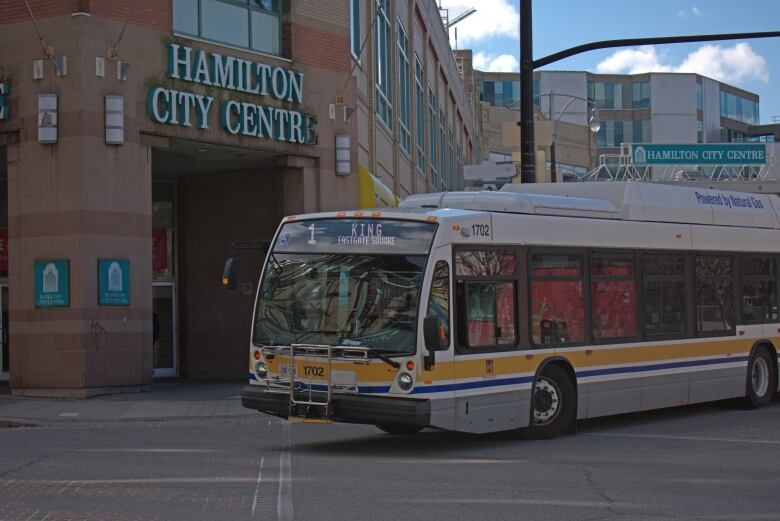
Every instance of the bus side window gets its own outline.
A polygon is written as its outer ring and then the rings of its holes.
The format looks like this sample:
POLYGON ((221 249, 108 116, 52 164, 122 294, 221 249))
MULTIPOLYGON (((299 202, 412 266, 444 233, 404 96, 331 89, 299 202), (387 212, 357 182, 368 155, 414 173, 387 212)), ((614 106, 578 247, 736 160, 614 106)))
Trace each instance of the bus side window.
POLYGON ((440 327, 441 346, 449 346, 450 332, 449 305, 449 268, 446 261, 438 261, 434 269, 427 314, 428 317, 434 317, 438 319, 440 327))

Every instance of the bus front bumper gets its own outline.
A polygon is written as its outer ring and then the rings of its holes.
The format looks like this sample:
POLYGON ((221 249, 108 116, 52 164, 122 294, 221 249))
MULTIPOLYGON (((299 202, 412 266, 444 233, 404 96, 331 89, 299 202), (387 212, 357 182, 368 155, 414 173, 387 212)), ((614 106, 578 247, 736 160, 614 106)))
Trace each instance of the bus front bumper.
MULTIPOLYGON (((336 422, 417 427, 424 428, 430 425, 430 419, 431 413, 429 400, 361 395, 349 395, 331 394, 331 401, 332 419, 336 422)), ((247 408, 287 419, 290 414, 290 398, 288 394, 267 392, 263 387, 250 385, 243 388, 242 395, 242 405, 247 408)))

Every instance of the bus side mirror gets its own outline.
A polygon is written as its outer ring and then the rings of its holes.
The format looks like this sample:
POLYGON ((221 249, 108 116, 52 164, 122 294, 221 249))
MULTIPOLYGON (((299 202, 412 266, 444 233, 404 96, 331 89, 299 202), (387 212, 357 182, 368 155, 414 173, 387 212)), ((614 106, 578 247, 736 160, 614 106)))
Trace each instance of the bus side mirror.
POLYGON ((428 353, 424 358, 424 365, 426 370, 431 370, 435 364, 435 352, 441 349, 440 327, 438 318, 434 317, 425 317, 423 323, 423 333, 425 345, 428 353))
POLYGON ((226 261, 223 271, 222 284, 225 289, 234 290, 236 286, 238 270, 238 258, 230 256, 226 261))

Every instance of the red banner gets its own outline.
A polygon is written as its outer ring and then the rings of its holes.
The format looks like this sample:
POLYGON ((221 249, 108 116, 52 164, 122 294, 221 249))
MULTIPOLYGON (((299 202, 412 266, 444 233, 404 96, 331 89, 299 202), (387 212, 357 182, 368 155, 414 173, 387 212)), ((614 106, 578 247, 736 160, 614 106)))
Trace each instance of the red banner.
POLYGON ((8 270, 8 232, 7 228, 0 228, 0 273, 7 274, 8 270))
POLYGON ((163 228, 153 228, 153 270, 163 270, 168 268, 168 258, 167 229, 163 228))

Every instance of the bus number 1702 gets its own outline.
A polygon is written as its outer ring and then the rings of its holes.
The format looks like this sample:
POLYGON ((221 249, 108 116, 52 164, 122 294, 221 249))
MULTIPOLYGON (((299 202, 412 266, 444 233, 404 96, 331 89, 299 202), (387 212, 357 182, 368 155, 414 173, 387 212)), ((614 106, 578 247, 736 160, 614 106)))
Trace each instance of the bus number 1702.
POLYGON ((477 237, 490 237, 490 229, 489 225, 472 224, 471 229, 472 227, 472 234, 477 237))

